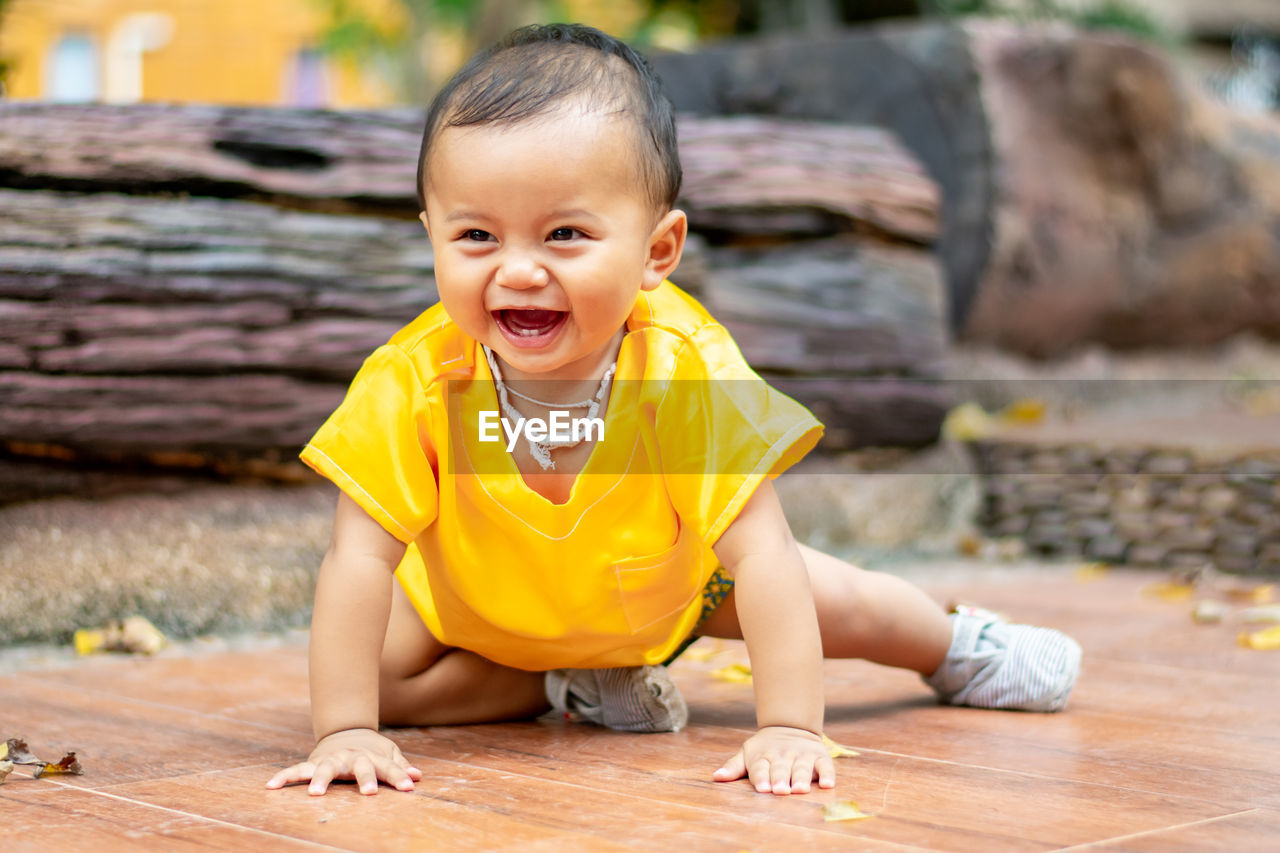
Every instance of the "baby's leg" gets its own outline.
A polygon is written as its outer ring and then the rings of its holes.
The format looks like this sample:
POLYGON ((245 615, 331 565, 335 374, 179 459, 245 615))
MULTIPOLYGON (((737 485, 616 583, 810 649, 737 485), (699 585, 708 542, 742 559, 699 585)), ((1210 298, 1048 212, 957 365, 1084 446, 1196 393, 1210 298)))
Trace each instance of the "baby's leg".
MULTIPOLYGON (((800 550, 809 574, 825 656, 829 658, 860 658, 886 665, 912 669, 924 675, 933 674, 945 658, 952 639, 951 621, 940 607, 921 590, 899 577, 861 569, 839 559, 800 544, 800 550)), ((734 639, 742 638, 737 616, 734 593, 729 595, 698 631, 703 635, 734 639)))
POLYGON ((415 726, 491 722, 535 717, 549 709, 544 686, 545 674, 514 669, 497 664, 471 652, 443 645, 430 633, 398 583, 394 582, 393 603, 380 663, 380 717, 383 724, 415 726))
MULTIPOLYGON (((835 558, 800 545, 810 578, 825 656, 839 658, 855 657, 918 671, 944 702, 981 707, 1053 712, 1063 709, 1078 675, 1081 651, 1073 639, 1050 629, 1004 623, 994 614, 977 609, 948 616, 918 588, 895 576, 861 570, 835 558)), ((742 638, 732 592, 699 630, 701 634, 727 638, 742 638)))

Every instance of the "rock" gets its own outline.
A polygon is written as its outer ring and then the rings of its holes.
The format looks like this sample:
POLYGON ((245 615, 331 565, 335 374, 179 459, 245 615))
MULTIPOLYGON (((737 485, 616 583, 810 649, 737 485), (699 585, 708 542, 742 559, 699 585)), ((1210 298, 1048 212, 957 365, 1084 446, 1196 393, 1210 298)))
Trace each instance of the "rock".
POLYGON ((1205 345, 1245 330, 1280 336, 1280 117, 1238 115, 1208 100, 1158 49, 1111 34, 973 20, 958 26, 938 24, 885 25, 809 38, 789 36, 716 44, 693 53, 653 57, 679 108, 704 115, 753 113, 873 124, 889 129, 922 161, 942 189, 943 225, 938 247, 948 287, 951 330, 961 337, 1046 359, 1091 341, 1118 347, 1205 345))
POLYGON ((1004 178, 994 189, 994 246, 964 326, 964 337, 1043 357, 1058 355, 1089 340, 1119 347, 1210 344, 1245 329, 1280 335, 1280 248, 1280 198, 1269 189, 1280 182, 1280 119, 1240 117, 1212 102, 1157 49, 1118 37, 1053 28, 1031 31, 1006 25, 979 24, 968 27, 974 68, 983 93, 994 159, 1004 178))
POLYGON ((1101 536, 1087 541, 1084 550, 1085 555, 1091 559, 1109 563, 1126 563, 1129 547, 1128 542, 1116 536, 1101 536))

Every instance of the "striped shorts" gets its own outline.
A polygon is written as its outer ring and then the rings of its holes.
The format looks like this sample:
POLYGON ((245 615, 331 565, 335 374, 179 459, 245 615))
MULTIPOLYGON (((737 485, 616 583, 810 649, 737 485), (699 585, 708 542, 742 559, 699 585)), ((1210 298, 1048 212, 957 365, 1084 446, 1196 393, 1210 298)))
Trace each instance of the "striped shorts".
POLYGON ((690 646, 701 637, 700 628, 725 599, 734 587, 734 581, 722 566, 717 566, 708 582, 702 590, 702 609, 698 620, 690 634, 672 654, 663 662, 664 666, 672 663, 690 646))

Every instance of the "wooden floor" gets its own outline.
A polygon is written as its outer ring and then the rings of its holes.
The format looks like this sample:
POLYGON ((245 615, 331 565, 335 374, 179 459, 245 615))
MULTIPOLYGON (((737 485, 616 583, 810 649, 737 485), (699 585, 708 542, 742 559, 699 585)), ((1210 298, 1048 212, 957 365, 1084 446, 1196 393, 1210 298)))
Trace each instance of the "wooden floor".
POLYGON ((756 794, 746 783, 714 784, 709 775, 753 727, 750 687, 716 678, 713 671, 746 658, 742 645, 703 640, 673 669, 692 709, 690 728, 675 735, 626 735, 560 720, 395 732, 403 749, 426 775, 415 792, 362 797, 349 785, 312 799, 303 786, 269 793, 262 786, 274 771, 310 749, 304 648, 298 645, 245 652, 167 654, 154 659, 105 658, 0 677, 0 728, 26 737, 38 755, 76 748, 86 775, 34 780, 20 768, 0 788, 0 849, 7 850, 411 850, 893 850, 1034 851, 1081 847, 1111 851, 1280 850, 1280 653, 1239 649, 1236 624, 1194 625, 1186 604, 1152 600, 1139 591, 1152 576, 1119 572, 1085 583, 1068 572, 990 573, 970 583, 927 586, 942 601, 957 597, 1073 633, 1085 649, 1084 671, 1067 713, 1049 716, 939 707, 914 675, 856 662, 827 663, 828 735, 862 753, 839 761, 836 790, 786 798, 756 794), (873 818, 854 822, 823 822, 823 803, 851 799, 873 818))

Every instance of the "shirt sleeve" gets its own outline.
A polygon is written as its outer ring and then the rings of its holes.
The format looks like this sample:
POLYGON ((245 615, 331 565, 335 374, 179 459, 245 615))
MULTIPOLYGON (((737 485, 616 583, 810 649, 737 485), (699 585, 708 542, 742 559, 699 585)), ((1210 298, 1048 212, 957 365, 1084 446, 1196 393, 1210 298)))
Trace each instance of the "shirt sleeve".
POLYGON ((423 385, 409 356, 397 346, 382 346, 368 358, 352 382, 344 400, 301 452, 302 461, 338 486, 397 539, 408 544, 436 519, 438 504, 437 453, 430 439, 430 408, 423 385))
POLYGON ((817 444, 824 428, 805 407, 768 385, 747 364, 723 326, 716 324, 701 328, 695 340, 676 359, 675 370, 657 410, 657 432, 662 469, 670 499, 683 524, 691 524, 707 546, 714 545, 765 478, 774 478, 805 456, 817 444))

